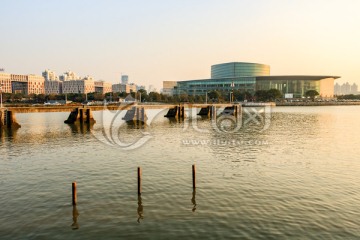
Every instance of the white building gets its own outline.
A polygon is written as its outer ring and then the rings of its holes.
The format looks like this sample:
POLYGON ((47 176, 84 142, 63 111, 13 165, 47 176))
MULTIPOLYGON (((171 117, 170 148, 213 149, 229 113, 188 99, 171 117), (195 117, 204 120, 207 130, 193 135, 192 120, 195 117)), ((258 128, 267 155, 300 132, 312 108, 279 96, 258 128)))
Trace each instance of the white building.
POLYGON ((46 69, 42 74, 42 75, 45 79, 45 81, 52 81, 59 80, 59 79, 55 72, 48 69, 46 69))
POLYGON ((112 92, 112 83, 103 81, 95 81, 95 92, 105 94, 111 92, 112 92))
POLYGON ((61 76, 60 75, 60 79, 61 81, 74 80, 81 80, 81 78, 76 75, 77 74, 71 71, 68 71, 66 72, 61 76))
POLYGON ((112 92, 127 92, 125 93, 136 92, 137 90, 137 86, 134 84, 113 84, 112 87, 112 92))
POLYGON ((177 86, 177 81, 163 81, 163 87, 162 92, 165 96, 166 95, 172 96, 173 94, 174 87, 177 86))
POLYGON ((45 80, 43 76, 31 74, 29 75, 28 76, 28 87, 26 95, 27 94, 45 94, 45 80))
POLYGON ((4 93, 12 93, 11 75, 12 74, 2 73, 0 72, 0 81, 1 91, 4 93))
POLYGON ((68 80, 63 82, 63 93, 80 93, 85 94, 95 92, 95 83, 93 80, 89 79, 84 79, 80 80, 68 80))
POLYGON ((46 95, 53 94, 62 94, 63 92, 63 81, 55 80, 51 80, 53 81, 45 81, 45 93, 46 95))

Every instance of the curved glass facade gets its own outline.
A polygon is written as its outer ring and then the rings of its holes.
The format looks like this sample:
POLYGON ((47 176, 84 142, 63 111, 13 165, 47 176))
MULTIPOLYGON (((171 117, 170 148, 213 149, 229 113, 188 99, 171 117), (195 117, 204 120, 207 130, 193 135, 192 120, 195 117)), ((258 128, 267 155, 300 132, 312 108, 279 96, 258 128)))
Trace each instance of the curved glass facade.
POLYGON ((270 66, 268 65, 255 63, 237 62, 232 62, 228 63, 225 63, 213 65, 211 67, 211 78, 213 79, 226 78, 236 78, 240 77, 257 76, 269 76, 270 74, 270 66))
POLYGON ((197 95, 205 95, 209 91, 215 90, 224 91, 231 91, 235 89, 243 91, 247 91, 253 93, 255 89, 256 77, 241 77, 237 78, 232 78, 210 79, 195 80, 183 81, 177 82, 177 86, 173 93, 176 95, 184 94, 197 95))
POLYGON ((173 94, 178 95, 182 94, 197 95, 205 95, 208 91, 217 90, 225 92, 230 92, 234 90, 238 90, 242 92, 249 92, 253 94, 258 90, 278 89, 285 97, 285 94, 292 94, 293 97, 298 98, 303 98, 307 90, 314 90, 318 91, 321 97, 333 97, 333 89, 334 79, 339 78, 338 76, 312 76, 306 75, 270 76, 270 66, 263 64, 239 62, 232 62, 228 63, 218 64, 211 66, 211 79, 205 79, 182 81, 178 81, 176 85, 173 89, 173 94))

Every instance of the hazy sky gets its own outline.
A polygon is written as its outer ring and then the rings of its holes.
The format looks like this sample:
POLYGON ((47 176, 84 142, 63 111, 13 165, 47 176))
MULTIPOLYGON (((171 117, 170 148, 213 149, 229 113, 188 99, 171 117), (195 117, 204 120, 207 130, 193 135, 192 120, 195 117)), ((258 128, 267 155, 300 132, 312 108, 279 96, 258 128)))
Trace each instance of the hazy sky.
POLYGON ((119 82, 121 73, 129 75, 129 81, 147 86, 154 84, 159 91, 164 80, 182 80, 206 78, 210 77, 210 65, 218 63, 236 61, 265 63, 271 65, 271 75, 303 74, 308 75, 338 75, 343 77, 338 82, 357 82, 360 86, 360 0, 298 0, 266 0, 262 1, 222 0, 111 0, 84 1, 24 0, 0 0, 0 68, 4 68, 5 72, 24 74, 34 73, 39 75, 46 68, 53 70, 59 75, 67 70, 71 70, 82 76, 88 75, 114 83, 119 82))

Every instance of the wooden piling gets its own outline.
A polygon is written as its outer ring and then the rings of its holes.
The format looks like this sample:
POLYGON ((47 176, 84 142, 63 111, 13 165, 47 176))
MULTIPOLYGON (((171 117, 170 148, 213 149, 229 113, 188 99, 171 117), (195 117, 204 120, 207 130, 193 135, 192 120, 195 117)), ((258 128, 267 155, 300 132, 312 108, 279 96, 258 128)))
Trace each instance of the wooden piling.
POLYGON ((91 110, 90 109, 86 109, 86 123, 90 123, 91 119, 91 111, 90 113, 91 110))
POLYGON ((76 182, 72 182, 72 203, 73 205, 77 205, 77 195, 76 182))
POLYGON ((142 174, 140 166, 139 168, 138 166, 137 171, 138 187, 138 195, 139 195, 141 194, 142 186, 141 187, 142 183, 142 178, 141 180, 142 174))
POLYGON ((193 164, 192 167, 192 181, 193 189, 197 188, 196 187, 196 171, 195 164, 193 164))
POLYGON ((181 119, 181 106, 179 103, 179 105, 176 109, 176 117, 179 119, 181 119))

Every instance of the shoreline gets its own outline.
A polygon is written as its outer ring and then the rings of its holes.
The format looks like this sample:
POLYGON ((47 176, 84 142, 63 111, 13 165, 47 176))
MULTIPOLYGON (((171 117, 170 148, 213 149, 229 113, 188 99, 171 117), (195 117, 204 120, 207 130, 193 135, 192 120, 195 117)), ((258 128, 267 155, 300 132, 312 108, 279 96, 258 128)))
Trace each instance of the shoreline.
POLYGON ((348 102, 284 102, 280 103, 276 102, 276 106, 345 106, 356 105, 360 105, 360 101, 350 101, 348 102))

